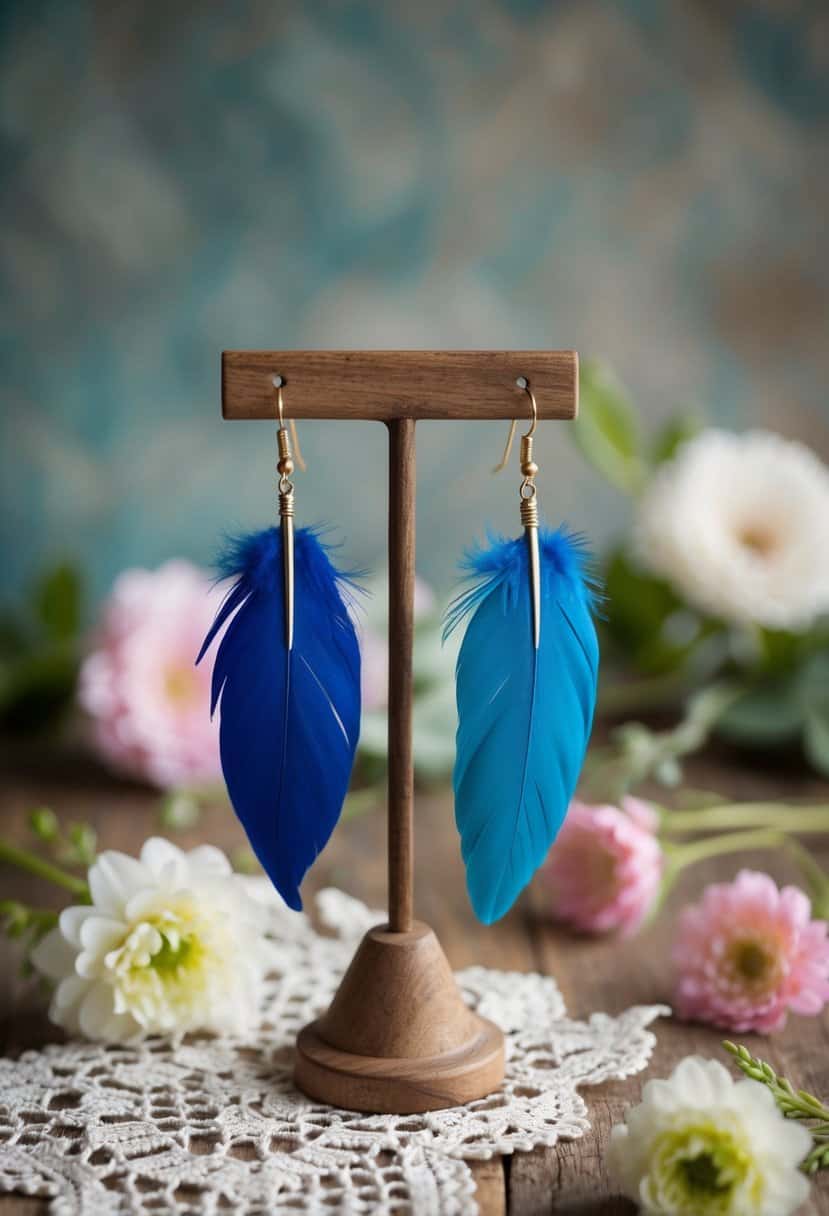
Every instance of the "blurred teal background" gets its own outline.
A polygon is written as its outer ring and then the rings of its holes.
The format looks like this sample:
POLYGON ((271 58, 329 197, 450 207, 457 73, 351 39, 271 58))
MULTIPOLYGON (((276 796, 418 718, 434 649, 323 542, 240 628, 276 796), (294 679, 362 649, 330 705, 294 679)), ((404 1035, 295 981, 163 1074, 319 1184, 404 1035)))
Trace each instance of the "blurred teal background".
MULTIPOLYGON (((728 426, 764 425, 803 437, 826 455, 828 265, 829 7, 824 3, 620 0, 339 3, 44 3, 4 3, 0 20, 0 254, 3 376, 0 536, 5 598, 14 599, 38 570, 62 556, 80 559, 97 598, 121 568, 183 555, 208 563, 223 528, 261 525, 273 516, 273 435, 268 425, 219 421, 219 351, 224 347, 569 347, 609 361, 655 421, 687 403, 728 426)), ((448 587, 459 550, 486 522, 514 528, 516 474, 490 478, 505 427, 425 423, 420 429, 419 569, 441 587, 448 587)), ((385 536, 385 431, 376 424, 304 424, 300 430, 310 470, 298 483, 299 517, 338 523, 356 564, 382 565, 385 536)), ((538 444, 547 513, 587 527, 599 542, 623 523, 617 497, 574 457, 563 424, 547 424, 538 444)))

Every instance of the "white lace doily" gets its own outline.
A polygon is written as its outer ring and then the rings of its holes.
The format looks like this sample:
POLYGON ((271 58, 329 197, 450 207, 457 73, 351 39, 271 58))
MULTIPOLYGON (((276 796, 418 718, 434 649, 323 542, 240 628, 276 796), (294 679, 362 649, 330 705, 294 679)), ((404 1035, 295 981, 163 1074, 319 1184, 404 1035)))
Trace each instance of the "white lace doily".
POLYGON ((271 1216, 275 1213, 415 1213, 419 1216, 458 1216, 476 1212, 473 1178, 466 1162, 580 1137, 590 1126, 578 1086, 629 1076, 645 1068, 655 1040, 646 1027, 665 1007, 635 1007, 615 1018, 596 1012, 587 1023, 569 1020, 555 981, 537 974, 500 973, 475 966, 457 974, 469 1005, 501 1026, 507 1034, 507 1071, 502 1088, 489 1098, 458 1108, 416 1116, 367 1116, 314 1103, 296 1091, 291 1082, 293 1045, 298 1029, 325 1009, 362 933, 383 918, 341 892, 329 889, 318 896, 319 915, 337 936, 318 935, 306 917, 269 902, 262 905, 274 958, 258 1029, 250 1038, 188 1036, 176 1042, 155 1037, 136 1045, 109 1046, 80 1042, 49 1046, 0 1063, 0 1189, 49 1198, 52 1216, 179 1213, 271 1216))

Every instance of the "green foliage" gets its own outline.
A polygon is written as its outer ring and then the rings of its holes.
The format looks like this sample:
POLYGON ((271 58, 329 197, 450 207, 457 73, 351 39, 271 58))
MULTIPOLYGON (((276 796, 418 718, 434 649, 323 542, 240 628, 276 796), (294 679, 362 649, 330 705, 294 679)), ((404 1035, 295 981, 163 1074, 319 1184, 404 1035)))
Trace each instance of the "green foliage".
POLYGON ((64 865, 86 869, 94 863, 97 852, 97 832, 91 824, 86 822, 71 822, 65 830, 62 826, 56 814, 48 807, 40 807, 31 811, 28 818, 29 827, 33 835, 48 846, 48 851, 53 857, 64 865))
POLYGON ((681 665, 699 635, 699 624, 689 613, 690 628, 685 638, 677 640, 666 626, 682 608, 682 602, 668 583, 640 569, 623 549, 615 549, 608 557, 604 577, 607 611, 606 630, 622 654, 641 671, 651 674, 673 670, 681 665))
POLYGON ((813 1136, 813 1148, 801 1164, 801 1168, 807 1173, 812 1174, 823 1168, 829 1167, 829 1108, 816 1097, 803 1089, 796 1090, 786 1078, 778 1075, 767 1062, 751 1055, 747 1048, 729 1041, 724 1041, 723 1046, 746 1076, 766 1086, 772 1094, 778 1107, 786 1117, 804 1123, 813 1136))
POLYGON ((783 744, 798 739, 802 724, 802 711, 795 694, 796 680, 793 675, 747 687, 725 712, 718 725, 720 734, 736 743, 783 744))
POLYGON ((82 589, 80 577, 75 567, 62 563, 42 577, 34 586, 24 613, 18 617, 7 614, 0 618, 0 729, 16 732, 36 731, 57 725, 73 699, 77 679, 82 611, 82 589))
POLYGON ((58 818, 50 808, 40 806, 29 813, 29 826, 34 835, 46 842, 52 842, 58 839, 60 830, 58 818))
POLYGON ((824 706, 819 710, 815 710, 807 714, 804 724, 804 749, 807 757, 814 768, 824 776, 829 777, 829 707, 824 706))
MULTIPOLYGON (((741 744, 781 746, 802 740, 805 753, 812 766, 819 772, 829 776, 829 651, 819 651, 800 659, 799 665, 783 674, 776 674, 779 664, 775 662, 772 675, 766 676, 761 668, 759 675, 747 677, 744 691, 726 710, 718 724, 718 732, 730 740, 741 744)), ((789 651, 790 661, 803 650, 800 644, 797 649, 789 651)))
POLYGON ((681 445, 698 434, 701 429, 701 424, 698 418, 689 414, 683 414, 670 419, 657 433, 649 447, 650 463, 654 467, 673 459, 681 445))
POLYGON ((81 582, 78 572, 73 566, 64 563, 57 566, 38 581, 33 592, 33 607, 36 618, 42 627, 44 635, 55 642, 71 641, 77 637, 81 626, 82 597, 81 582))
POLYGON ((87 868, 92 865, 95 860, 97 849, 97 832, 89 823, 71 823, 67 830, 65 840, 58 853, 60 860, 69 865, 87 868))
MULTIPOLYGON (((603 570, 606 596, 602 649, 613 665, 638 675, 601 689, 600 706, 617 716, 661 708, 675 708, 680 697, 723 678, 740 693, 723 710, 716 731, 739 746, 800 746, 813 769, 829 776, 829 626, 826 622, 804 633, 727 624, 691 607, 670 583, 640 566, 627 539, 608 553, 603 570)), ((700 431, 700 421, 691 414, 678 413, 647 437, 635 406, 608 370, 589 362, 581 370, 581 414, 571 431, 584 458, 609 483, 634 498, 644 490, 657 469, 700 431)), ((637 725, 622 742, 639 756, 648 752, 637 725)), ((679 768, 668 759, 659 768, 662 780, 678 779, 679 768)))
POLYGON ((644 487, 647 471, 647 462, 637 413, 619 385, 607 370, 593 363, 588 363, 582 366, 580 377, 580 404, 579 415, 572 429, 575 441, 587 461, 613 485, 628 494, 637 494, 644 487))

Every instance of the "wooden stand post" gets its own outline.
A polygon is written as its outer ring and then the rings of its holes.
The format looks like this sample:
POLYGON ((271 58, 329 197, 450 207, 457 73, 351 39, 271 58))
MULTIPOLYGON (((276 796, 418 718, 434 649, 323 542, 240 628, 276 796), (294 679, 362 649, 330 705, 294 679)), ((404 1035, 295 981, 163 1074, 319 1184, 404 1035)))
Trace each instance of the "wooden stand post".
POLYGON ((413 913, 413 770, 412 737, 416 483, 415 424, 410 418, 389 421, 388 567, 389 571, 389 622, 388 635, 389 657, 388 697, 388 865, 389 927, 393 932, 406 933, 411 932, 413 913))
POLYGON ((414 627, 415 528, 415 419, 420 418, 510 418, 521 412, 522 391, 515 382, 523 376, 534 386, 540 418, 574 418, 577 409, 578 362, 574 352, 226 352, 223 358, 223 411, 226 418, 273 418, 272 376, 281 375, 286 386, 286 407, 292 417, 377 418, 389 426, 389 701, 388 802, 389 924, 369 930, 358 949, 327 1012, 298 1035, 295 1083, 312 1098, 340 1107, 382 1113, 414 1113, 461 1104, 492 1093, 504 1075, 504 1041, 501 1029, 467 1009, 433 930, 413 918, 413 833, 412 658, 414 627))

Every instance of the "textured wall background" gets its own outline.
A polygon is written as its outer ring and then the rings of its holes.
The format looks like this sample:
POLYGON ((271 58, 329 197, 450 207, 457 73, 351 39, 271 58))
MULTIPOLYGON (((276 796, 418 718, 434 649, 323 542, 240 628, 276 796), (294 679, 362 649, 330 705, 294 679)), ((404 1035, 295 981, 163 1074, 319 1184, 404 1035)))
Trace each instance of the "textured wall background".
MULTIPOLYGON (((271 515, 273 451, 268 427, 219 421, 218 353, 233 346, 570 346, 609 359, 654 418, 691 403, 727 425, 767 424, 826 448, 828 256, 829 9, 825 3, 626 0, 428 0, 383 2, 67 3, 18 0, 1 6, 0 90, 3 408, 0 531, 5 590, 11 597, 44 562, 65 555, 81 557, 97 595, 126 564, 153 564, 175 553, 208 561, 222 527, 265 523, 271 515)), ((504 438, 500 427, 431 424, 420 433, 420 568, 447 586, 458 550, 486 520, 513 527, 515 476, 487 476, 504 438)), ((311 470, 298 484, 301 517, 338 521, 358 564, 383 560, 384 434, 380 426, 306 425, 301 430, 311 470)), ((619 524, 618 501, 572 456, 563 426, 548 424, 539 444, 547 509, 604 535, 619 524)))

